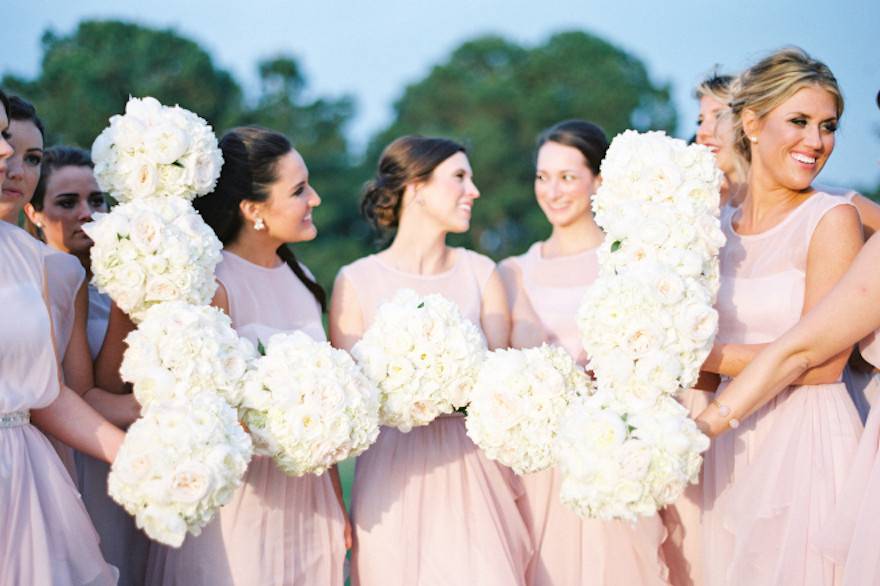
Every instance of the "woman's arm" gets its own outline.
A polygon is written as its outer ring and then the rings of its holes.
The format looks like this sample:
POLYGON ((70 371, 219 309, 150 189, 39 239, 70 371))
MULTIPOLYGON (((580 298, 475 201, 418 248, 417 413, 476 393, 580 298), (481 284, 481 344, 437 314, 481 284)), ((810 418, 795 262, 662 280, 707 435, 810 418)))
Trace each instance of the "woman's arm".
POLYGON ((481 316, 481 324, 489 349, 508 348, 510 340, 510 315, 507 298, 505 292, 504 285, 497 269, 494 269, 482 291, 481 316))
POLYGON ((331 343, 335 347, 349 351, 363 335, 364 331, 363 317, 354 288, 344 274, 340 273, 337 277, 333 288, 328 319, 329 323, 329 335, 331 343))
POLYGON ((836 345, 841 339, 847 339, 852 332, 848 316, 841 315, 837 305, 844 309, 853 302, 841 296, 835 283, 850 289, 865 286, 850 284, 852 273, 869 270, 863 261, 853 264, 852 260, 858 253, 861 240, 861 233, 858 217, 854 209, 848 206, 840 206, 829 211, 818 225, 811 241, 808 255, 804 309, 805 317, 791 331, 799 332, 793 341, 790 333, 771 344, 762 345, 764 351, 756 355, 736 373, 740 376, 717 397, 717 402, 730 409, 731 413, 725 417, 720 416, 718 405, 711 405, 697 418, 709 435, 716 435, 727 429, 727 423, 731 417, 741 420, 749 416, 784 389, 789 384, 821 384, 837 381, 853 344, 872 331, 872 328, 856 328, 860 335, 845 343, 836 345), (812 336, 826 337, 822 344, 823 352, 803 353, 804 345, 812 336), (833 315, 836 319, 822 318, 819 325, 809 311, 814 308, 833 315), (776 365, 776 372, 767 372, 768 361, 776 365), (750 372, 744 384, 741 379, 750 372))
POLYGON ((120 394, 131 393, 130 387, 121 378, 119 371, 125 351, 127 347, 124 341, 128 334, 137 328, 130 319, 116 304, 112 302, 109 316, 107 332, 101 349, 95 361, 95 381, 98 386, 113 393, 120 394))
POLYGON ((329 471, 330 476, 334 490, 336 496, 344 517, 344 540, 346 549, 351 549, 352 545, 352 527, 350 519, 346 509, 344 499, 340 475, 337 465, 333 465, 329 471))
POLYGON ((133 396, 115 394, 95 386, 93 366, 88 347, 87 331, 88 293, 87 285, 83 284, 77 294, 74 306, 74 319, 70 340, 64 352, 62 363, 65 384, 80 395, 91 407, 116 426, 126 427, 139 417, 140 408, 133 396))
POLYGON ((51 435, 66 444, 82 452, 109 463, 112 463, 124 438, 123 432, 109 422, 90 406, 74 391, 65 385, 61 385, 61 390, 57 398, 46 408, 31 410, 31 418, 33 423, 46 433, 51 435))
POLYGON ((507 300, 510 314, 510 347, 515 348, 526 348, 540 346, 546 339, 542 325, 524 290, 522 283, 522 271, 516 262, 511 259, 507 259, 498 264, 498 273, 502 282, 507 300))

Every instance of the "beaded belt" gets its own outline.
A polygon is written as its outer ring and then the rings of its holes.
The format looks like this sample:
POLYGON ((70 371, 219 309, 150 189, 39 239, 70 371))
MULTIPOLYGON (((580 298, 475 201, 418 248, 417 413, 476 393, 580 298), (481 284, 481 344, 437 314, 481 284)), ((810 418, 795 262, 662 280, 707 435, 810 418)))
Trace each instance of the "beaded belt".
POLYGON ((0 428, 9 428, 23 426, 29 424, 30 420, 30 411, 16 411, 18 412, 4 413, 0 414, 0 428))

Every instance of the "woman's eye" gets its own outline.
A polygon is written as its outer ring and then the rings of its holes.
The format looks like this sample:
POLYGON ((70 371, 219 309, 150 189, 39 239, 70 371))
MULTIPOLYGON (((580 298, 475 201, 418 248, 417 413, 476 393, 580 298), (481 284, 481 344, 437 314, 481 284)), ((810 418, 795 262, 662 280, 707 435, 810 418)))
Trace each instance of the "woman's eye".
POLYGON ((823 129, 827 132, 831 133, 835 133, 838 129, 838 124, 835 122, 827 122, 822 125, 823 129))
POLYGON ((40 165, 42 161, 42 157, 40 155, 30 154, 25 156, 24 161, 27 164, 35 167, 40 165))
POLYGON ((64 209, 73 209, 76 205, 74 201, 66 200, 59 202, 59 206, 64 209))
POLYGON ((796 118, 789 121, 793 124, 800 127, 805 127, 807 123, 805 119, 801 118, 796 118))
POLYGON ((569 174, 566 174, 562 176, 562 177, 564 181, 571 181, 576 179, 577 178, 573 175, 569 174))

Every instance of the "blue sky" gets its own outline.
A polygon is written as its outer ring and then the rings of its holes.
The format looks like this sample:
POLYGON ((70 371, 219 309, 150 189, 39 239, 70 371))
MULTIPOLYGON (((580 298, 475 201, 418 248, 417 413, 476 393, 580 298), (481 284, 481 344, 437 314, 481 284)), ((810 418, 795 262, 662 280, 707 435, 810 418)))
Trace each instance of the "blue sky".
POLYGON ((38 69, 40 54, 39 37, 47 27, 66 34, 83 18, 121 18, 155 26, 175 28, 211 51, 219 65, 233 71, 246 86, 254 82, 256 61, 280 53, 293 54, 304 68, 314 94, 352 94, 358 102, 358 115, 350 131, 359 143, 389 120, 392 104, 407 84, 418 80, 460 43, 479 34, 497 33, 527 45, 540 43, 555 31, 585 29, 642 58, 655 81, 672 83, 680 119, 679 136, 691 135, 698 108, 690 95, 692 86, 717 63, 729 72, 741 69, 770 50, 788 44, 797 44, 827 63, 837 75, 848 102, 835 151, 820 180, 841 186, 872 186, 880 182, 880 112, 874 102, 880 86, 880 2, 873 0, 762 0, 671 0, 600 2, 584 0, 329 0, 306 2, 298 0, 249 0, 245 2, 158 0, 141 3, 106 0, 13 0, 13 7, 6 6, 7 24, 0 61, 0 71, 32 76, 38 69))

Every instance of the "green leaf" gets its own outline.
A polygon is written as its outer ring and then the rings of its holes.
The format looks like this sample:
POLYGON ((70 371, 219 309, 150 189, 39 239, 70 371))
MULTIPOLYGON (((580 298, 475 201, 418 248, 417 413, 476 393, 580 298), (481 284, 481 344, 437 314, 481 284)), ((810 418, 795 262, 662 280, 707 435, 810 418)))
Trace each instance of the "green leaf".
POLYGON ((612 253, 617 251, 621 248, 621 244, 622 244, 620 240, 619 240, 612 242, 610 249, 612 253))
POLYGON ((265 356, 266 354, 266 349, 264 345, 260 339, 258 338, 257 344, 257 348, 258 352, 261 356, 265 356))

